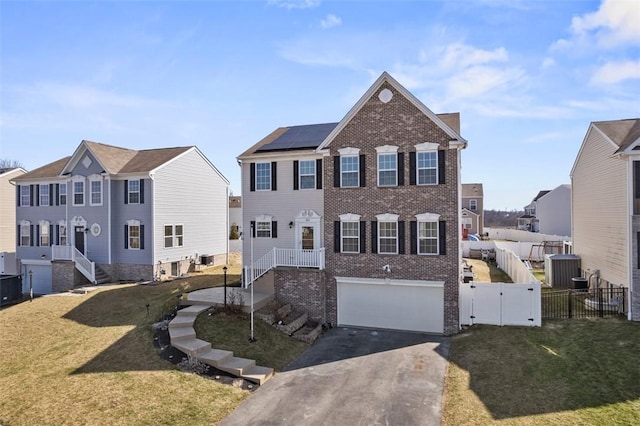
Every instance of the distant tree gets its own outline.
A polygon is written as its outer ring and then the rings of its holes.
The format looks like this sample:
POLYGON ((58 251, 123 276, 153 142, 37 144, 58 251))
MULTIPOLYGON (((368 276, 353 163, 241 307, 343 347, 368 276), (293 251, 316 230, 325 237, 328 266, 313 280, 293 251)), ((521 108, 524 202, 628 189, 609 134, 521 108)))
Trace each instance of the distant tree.
POLYGON ((24 165, 20 162, 16 160, 2 159, 0 159, 0 169, 15 168, 21 168, 25 169, 24 165))
POLYGON ((517 227, 517 219, 524 214, 524 211, 513 210, 509 211, 501 210, 484 210, 484 226, 489 228, 494 227, 517 227))

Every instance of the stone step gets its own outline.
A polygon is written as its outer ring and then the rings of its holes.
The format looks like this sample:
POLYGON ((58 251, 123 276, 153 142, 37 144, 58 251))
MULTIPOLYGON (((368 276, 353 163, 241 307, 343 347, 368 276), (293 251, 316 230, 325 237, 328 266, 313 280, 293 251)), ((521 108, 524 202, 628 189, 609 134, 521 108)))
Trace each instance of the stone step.
POLYGON ((202 353, 198 357, 201 361, 207 364, 217 368, 217 366, 232 357, 233 357, 233 352, 224 350, 216 349, 210 349, 212 350, 202 353))
POLYGON ((169 329, 187 327, 193 327, 194 322, 196 317, 188 315, 180 316, 182 315, 177 315, 169 324, 169 329))
POLYGON ((199 355, 207 352, 211 350, 211 343, 195 338, 175 342, 175 344, 172 340, 172 346, 188 355, 199 357, 199 355))
POLYGON ((242 376, 243 371, 247 371, 254 367, 255 367, 255 361, 248 359, 235 357, 231 357, 220 363, 215 367, 220 370, 228 372, 237 376, 242 376))
POLYGON ((269 379, 273 375, 274 371, 272 368, 265 367, 259 366, 255 366, 245 371, 244 371, 241 377, 245 379, 261 385, 269 379))
POLYGON ((175 346, 174 343, 180 341, 182 341, 195 338, 196 336, 195 330, 191 327, 181 327, 173 328, 169 327, 169 332, 171 344, 175 346))
POLYGON ((184 308, 177 311, 177 315, 178 317, 183 316, 190 316, 194 317, 205 311, 210 307, 206 305, 188 305, 190 306, 184 308))

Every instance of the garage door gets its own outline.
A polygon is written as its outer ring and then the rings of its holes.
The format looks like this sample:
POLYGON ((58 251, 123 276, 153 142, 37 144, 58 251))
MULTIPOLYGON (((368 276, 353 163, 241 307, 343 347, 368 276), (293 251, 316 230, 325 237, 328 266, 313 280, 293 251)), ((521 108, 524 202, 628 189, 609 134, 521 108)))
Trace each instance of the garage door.
POLYGON ((339 325, 346 325, 437 333, 443 333, 444 297, 444 282, 428 281, 374 279, 361 278, 336 277, 337 283, 337 317, 339 325))
POLYGON ((23 293, 29 293, 30 289, 30 278, 29 271, 32 271, 33 293, 36 294, 48 294, 52 293, 52 268, 50 264, 45 265, 27 264, 23 264, 23 271, 26 266, 26 273, 23 277, 23 293))

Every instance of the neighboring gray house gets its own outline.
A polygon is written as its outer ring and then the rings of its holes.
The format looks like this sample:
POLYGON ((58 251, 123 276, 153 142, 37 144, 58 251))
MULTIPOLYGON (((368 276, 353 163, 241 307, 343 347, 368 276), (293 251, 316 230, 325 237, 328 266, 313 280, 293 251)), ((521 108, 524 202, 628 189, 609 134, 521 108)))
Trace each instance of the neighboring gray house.
POLYGON ((462 184, 461 189, 461 198, 462 214, 461 221, 462 225, 463 239, 469 234, 484 234, 483 193, 483 185, 480 183, 471 183, 469 184, 462 184))
POLYGON ((572 197, 572 228, 573 252, 581 258, 581 268, 591 287, 608 288, 628 288, 627 309, 629 319, 640 322, 640 118, 622 120, 591 122, 571 171, 572 197))
POLYGON ((543 234, 563 236, 571 236, 571 185, 567 184, 563 184, 546 193, 536 201, 536 215, 539 225, 539 232, 543 234))
MULTIPOLYGON (((134 150, 83 140, 73 154, 13 179, 17 196, 15 225, 17 230, 17 257, 25 277, 32 276, 34 292, 42 294, 60 291, 89 282, 157 280, 184 274, 196 263, 226 263, 228 250, 228 181, 195 146, 141 150, 134 150)), ((27 287, 29 279, 22 281, 27 287)))
POLYGON ((534 198, 530 204, 524 207, 524 215, 518 218, 517 229, 522 230, 533 232, 540 232, 539 225, 539 221, 537 217, 537 203, 539 199, 551 191, 547 190, 541 190, 534 198))
POLYGON ((0 169, 0 274, 5 274, 9 275, 17 273, 17 267, 15 259, 16 243, 16 231, 15 222, 16 212, 15 208, 16 200, 16 191, 10 180, 27 172, 23 168, 17 168, 8 168, 0 169))
POLYGON ((310 318, 325 323, 453 334, 459 330, 460 237, 460 151, 466 147, 466 140, 460 136, 459 114, 435 114, 385 71, 372 85, 340 122, 279 128, 240 155, 242 175, 245 283, 258 276, 257 289, 274 292, 276 299, 308 313, 310 318))

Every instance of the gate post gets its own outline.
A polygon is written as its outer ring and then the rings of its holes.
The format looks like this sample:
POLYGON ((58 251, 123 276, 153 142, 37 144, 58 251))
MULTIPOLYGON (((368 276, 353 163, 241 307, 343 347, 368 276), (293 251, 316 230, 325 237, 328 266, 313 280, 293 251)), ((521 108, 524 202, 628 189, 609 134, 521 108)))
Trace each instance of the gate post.
POLYGON ((570 290, 568 292, 568 316, 569 318, 573 318, 572 306, 573 296, 573 292, 574 291, 570 290))

